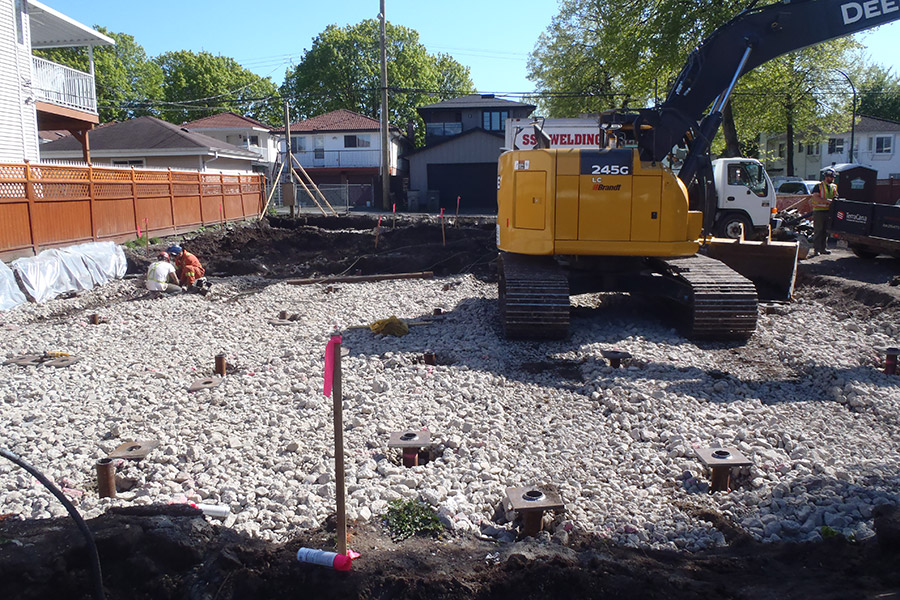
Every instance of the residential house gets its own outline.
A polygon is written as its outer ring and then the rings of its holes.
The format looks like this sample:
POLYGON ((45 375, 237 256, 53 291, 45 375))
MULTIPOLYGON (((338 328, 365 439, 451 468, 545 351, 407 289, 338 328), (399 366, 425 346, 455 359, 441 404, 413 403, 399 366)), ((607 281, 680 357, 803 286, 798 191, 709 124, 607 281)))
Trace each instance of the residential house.
POLYGON ((427 210, 437 210, 438 206, 455 211, 458 197, 463 212, 496 212, 497 165, 504 139, 506 120, 510 118, 527 118, 534 110, 536 106, 498 98, 490 94, 481 95, 473 94, 417 108, 426 126, 425 146, 408 154, 410 169, 410 209, 423 208, 427 210))
MULTIPOLYGON (((894 121, 861 115, 857 115, 853 130, 824 136, 820 141, 807 143, 800 142, 794 155, 795 175, 805 179, 818 179, 821 168, 850 162, 850 145, 852 134, 854 149, 852 162, 878 170, 878 180, 900 179, 900 156, 897 146, 900 141, 900 123, 894 121)), ((769 137, 762 135, 760 147, 766 157, 765 166, 770 175, 785 175, 785 135, 769 137)))
MULTIPOLYGON (((793 163, 794 167, 793 176, 809 180, 815 180, 819 179, 818 173, 822 166, 822 143, 818 141, 806 141, 795 135, 794 142, 793 163)), ((787 146, 785 133, 772 136, 760 133, 760 152, 766 169, 770 177, 787 176, 787 146)))
MULTIPOLYGON (((381 149, 380 121, 345 109, 341 109, 290 124, 291 153, 318 186, 339 185, 364 186, 364 192, 353 195, 352 204, 362 204, 374 207, 382 206, 381 169, 382 154, 381 149)), ((392 195, 399 196, 408 171, 407 161, 402 156, 409 144, 405 136, 396 127, 391 127, 389 133, 389 165, 392 195)), ((284 135, 284 128, 273 133, 284 135)), ((282 139, 282 153, 287 151, 282 139)))
MULTIPOLYGON (((222 141, 149 116, 144 116, 126 121, 109 123, 95 128, 90 135, 92 163, 123 166, 167 168, 206 171, 240 171, 251 172, 260 159, 258 154, 222 141)), ((81 158, 80 144, 73 136, 63 138, 43 144, 41 148, 42 158, 47 161, 73 161, 81 158)))
POLYGON ((225 112, 182 124, 182 128, 214 138, 232 146, 241 148, 257 155, 258 159, 253 166, 254 170, 266 174, 270 177, 274 175, 274 168, 279 159, 279 151, 280 137, 273 134, 274 128, 254 119, 231 112, 225 112))
POLYGON ((75 136, 80 150, 79 157, 89 160, 88 131, 99 122, 93 68, 92 47, 115 44, 114 40, 34 0, 0 0, 0 124, 0 162, 38 161, 40 157, 38 130, 67 130, 75 136), (90 66, 88 74, 32 55, 32 50, 38 48, 85 47, 89 49, 90 66))
MULTIPOLYGON (((900 122, 861 115, 857 117, 852 135, 854 140, 853 163, 862 165, 878 171, 877 180, 895 179, 900 180, 900 154, 896 145, 900 142, 900 122)), ((822 146, 823 156, 822 167, 849 162, 851 131, 829 136, 822 146)))

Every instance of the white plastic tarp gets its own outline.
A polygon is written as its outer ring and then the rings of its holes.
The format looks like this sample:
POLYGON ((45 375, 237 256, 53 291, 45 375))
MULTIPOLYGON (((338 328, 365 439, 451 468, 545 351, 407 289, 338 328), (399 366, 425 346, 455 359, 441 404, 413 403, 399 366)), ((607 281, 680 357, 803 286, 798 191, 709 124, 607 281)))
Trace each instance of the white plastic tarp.
POLYGON ((0 310, 7 310, 25 302, 26 298, 19 288, 12 270, 4 263, 0 260, 0 310))
POLYGON ((126 261, 123 250, 112 242, 95 242, 59 249, 46 250, 34 257, 22 258, 13 261, 12 268, 17 271, 25 293, 36 302, 40 303, 54 298, 62 293, 92 289, 96 285, 106 284, 110 279, 123 277, 126 270, 126 261))
POLYGON ((94 285, 102 285, 113 279, 124 277, 127 269, 127 262, 124 252, 121 247, 112 242, 96 242, 67 247, 61 250, 67 253, 80 254, 91 275, 94 285))

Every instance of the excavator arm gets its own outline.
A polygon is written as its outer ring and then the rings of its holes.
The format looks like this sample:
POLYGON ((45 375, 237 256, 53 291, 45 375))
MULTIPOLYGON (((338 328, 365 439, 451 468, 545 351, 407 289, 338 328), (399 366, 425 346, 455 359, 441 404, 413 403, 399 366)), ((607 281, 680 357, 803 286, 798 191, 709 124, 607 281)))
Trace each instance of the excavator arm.
POLYGON ((692 52, 665 100, 659 107, 640 111, 639 121, 652 126, 652 134, 641 136, 638 142, 643 160, 661 161, 690 129, 696 129, 695 138, 680 177, 687 184, 696 172, 693 161, 708 153, 709 145, 721 122, 721 112, 738 78, 758 66, 783 54, 900 19, 900 0, 787 0, 777 3, 747 9, 716 30, 692 52))

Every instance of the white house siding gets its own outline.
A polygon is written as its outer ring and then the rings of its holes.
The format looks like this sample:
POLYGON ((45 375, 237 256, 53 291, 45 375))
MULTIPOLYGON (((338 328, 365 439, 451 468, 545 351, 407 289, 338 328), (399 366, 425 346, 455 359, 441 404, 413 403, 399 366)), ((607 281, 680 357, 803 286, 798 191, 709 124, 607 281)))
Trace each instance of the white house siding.
MULTIPOLYGON (((878 170, 878 179, 900 179, 900 124, 894 124, 888 121, 876 120, 862 116, 862 131, 858 122, 854 135, 853 163, 878 170), (891 152, 876 153, 876 137, 888 136, 891 141, 891 152), (876 121, 875 126, 871 125, 871 121, 876 121)), ((821 169, 831 165, 847 163, 850 158, 850 131, 826 135, 818 145, 819 154, 809 155, 805 143, 803 152, 794 152, 795 175, 807 179, 818 179, 821 169), (843 152, 829 153, 829 139, 843 139, 843 152)), ((765 167, 773 175, 784 175, 786 158, 778 157, 778 146, 785 143, 783 136, 770 137, 760 133, 760 145, 764 150, 767 157, 765 167)))
POLYGON ((17 38, 16 23, 17 13, 15 0, 0 0, 0 162, 12 162, 35 161, 39 160, 38 145, 37 118, 31 93, 32 69, 29 22, 26 14, 23 20, 23 44, 19 44, 17 38))
MULTIPOLYGON (((138 163, 113 165, 113 161, 138 161, 142 158, 132 156, 122 157, 97 156, 92 153, 92 164, 97 165, 122 167, 133 166, 137 169, 145 167, 152 168, 194 171, 207 171, 211 172, 226 171, 240 171, 252 174, 251 161, 227 158, 222 157, 214 160, 210 157, 203 157, 195 155, 152 156, 143 158, 143 164, 138 163)), ((58 152, 43 158, 46 163, 56 163, 86 165, 82 161, 80 156, 70 152, 62 153, 58 152)))
MULTIPOLYGON (((900 179, 900 150, 897 146, 900 142, 900 127, 897 131, 886 131, 857 133, 855 137, 856 141, 854 155, 854 163, 878 170, 878 179, 887 179, 891 178, 900 179), (886 153, 875 153, 876 137, 890 137, 892 152, 886 153)), ((847 157, 846 151, 842 160, 836 160, 830 156, 825 156, 831 160, 825 161, 823 167, 836 162, 845 162, 847 157)), ((845 138, 845 143, 849 144, 849 133, 845 138)))
MULTIPOLYGON (((340 132, 327 132, 316 134, 292 134, 290 138, 301 141, 297 142, 304 150, 292 153, 304 168, 367 168, 378 168, 381 164, 381 153, 380 149, 381 137, 379 131, 344 131, 340 132), (345 137, 350 135, 363 136, 369 140, 371 146, 365 147, 345 148, 345 137), (315 151, 317 142, 324 151, 321 158, 316 158, 315 151)), ((389 162, 392 170, 398 169, 399 146, 396 136, 392 135, 390 142, 389 162)), ((284 142, 279 146, 284 153, 284 142)))
POLYGON ((245 129, 213 129, 199 128, 190 130, 202 134, 260 155, 260 162, 274 164, 278 156, 278 140, 266 130, 249 128, 245 129), (247 141, 252 136, 258 136, 259 146, 248 145, 247 141))
MULTIPOLYGON (((158 168, 171 168, 177 170, 203 170, 204 157, 196 156, 178 156, 154 157, 144 157, 144 166, 158 168)), ((206 171, 230 170, 251 172, 251 165, 250 161, 222 158, 214 160, 206 157, 205 166, 206 171)), ((92 154, 92 163, 99 165, 111 165, 114 160, 135 160, 134 157, 121 158, 109 157, 98 157, 92 154)), ((140 169, 140 164, 134 166, 140 169)))

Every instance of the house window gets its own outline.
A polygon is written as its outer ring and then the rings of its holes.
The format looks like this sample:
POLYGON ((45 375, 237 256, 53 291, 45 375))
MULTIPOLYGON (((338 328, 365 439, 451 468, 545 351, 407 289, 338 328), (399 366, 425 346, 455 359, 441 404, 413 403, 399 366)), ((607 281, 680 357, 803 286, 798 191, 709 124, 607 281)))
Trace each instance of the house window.
POLYGON ((252 135, 248 137, 248 138, 250 145, 259 146, 259 136, 257 135, 252 135))
POLYGON ((844 138, 829 138, 828 145, 828 154, 842 154, 844 151, 844 138))
POLYGON ((508 117, 508 111, 483 111, 483 129, 490 131, 499 131, 505 129, 505 122, 508 117))
POLYGON ((318 135, 315 138, 314 158, 320 160, 325 158, 324 140, 324 136, 318 135))
POLYGON ((462 133, 462 122, 441 122, 439 123, 426 123, 426 137, 440 137, 456 135, 462 133))
POLYGON ((810 156, 818 155, 819 153, 819 145, 817 144, 808 143, 807 146, 807 155, 810 156))
POLYGON ((145 163, 144 159, 123 159, 119 160, 112 160, 111 164, 115 166, 125 166, 144 167, 145 163))
POLYGON ((291 153, 300 153, 306 151, 306 136, 291 136, 291 153))
POLYGON ((875 154, 892 154, 892 142, 893 136, 887 135, 882 136, 875 136, 875 143, 874 141, 875 149, 875 154))
POLYGON ((783 142, 778 145, 778 157, 780 158, 784 158, 785 156, 786 146, 783 142))
POLYGON ((366 135, 344 135, 344 148, 364 148, 371 147, 371 143, 370 136, 366 135))

